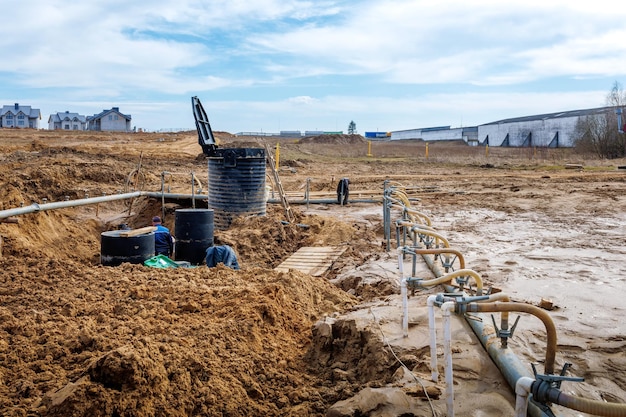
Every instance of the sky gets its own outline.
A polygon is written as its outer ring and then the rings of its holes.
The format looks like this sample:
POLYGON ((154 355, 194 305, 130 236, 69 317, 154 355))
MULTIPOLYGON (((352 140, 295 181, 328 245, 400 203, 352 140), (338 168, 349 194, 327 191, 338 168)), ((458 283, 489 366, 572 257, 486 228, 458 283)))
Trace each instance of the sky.
POLYGON ((296 130, 345 131, 353 120, 359 133, 443 126, 474 126, 508 118, 604 106, 612 85, 626 83, 626 7, 616 7, 614 1, 509 0, 505 1, 339 0, 123 0, 30 0, 0 13, 0 105, 27 104, 42 111, 40 127, 47 128, 49 115, 67 110, 88 116, 115 107, 132 116, 132 126, 150 131, 195 128, 190 97, 198 96, 208 115, 213 130, 233 133, 296 130))

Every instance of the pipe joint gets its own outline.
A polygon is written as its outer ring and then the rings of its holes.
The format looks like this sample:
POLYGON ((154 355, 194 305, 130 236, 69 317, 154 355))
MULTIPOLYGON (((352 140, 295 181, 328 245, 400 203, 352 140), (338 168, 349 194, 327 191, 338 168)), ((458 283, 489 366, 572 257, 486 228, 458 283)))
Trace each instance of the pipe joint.
POLYGON ((460 298, 463 298, 461 293, 440 293, 435 296, 434 303, 435 306, 442 307, 443 304, 447 302, 452 302, 456 304, 460 298))
POLYGON ((585 378, 577 377, 571 377, 565 376, 566 372, 573 365, 570 363, 565 363, 559 375, 545 374, 538 374, 534 364, 531 364, 535 377, 535 381, 530 388, 533 395, 533 400, 538 403, 545 405, 549 403, 553 403, 560 404, 559 400, 561 383, 565 381, 576 382, 583 382, 585 378))
POLYGON ((404 279, 406 282, 407 289, 411 291, 411 295, 414 295, 416 290, 419 288, 423 288, 421 284, 425 280, 422 278, 413 277, 409 277, 404 279))
MULTIPOLYGON (((457 258, 456 256, 452 257, 448 256, 443 256, 439 257, 446 274, 451 268, 453 272, 454 270, 453 265, 455 261, 457 258)), ((437 259, 437 255, 435 255, 435 259, 437 259)))
POLYGON ((467 311, 467 305, 470 303, 489 300, 489 295, 482 295, 480 296, 460 296, 455 298, 456 304, 455 308, 455 312, 459 314, 465 314, 467 311))
POLYGON ((424 244, 427 249, 431 249, 435 240, 434 237, 423 234, 418 234, 421 242, 424 244))
POLYGON ((506 339, 513 337, 514 332, 519 321, 522 316, 517 317, 513 326, 509 329, 504 327, 500 328, 497 326, 496 321, 494 315, 491 315, 492 320, 495 331, 497 337, 502 339, 503 347, 507 347, 506 339))

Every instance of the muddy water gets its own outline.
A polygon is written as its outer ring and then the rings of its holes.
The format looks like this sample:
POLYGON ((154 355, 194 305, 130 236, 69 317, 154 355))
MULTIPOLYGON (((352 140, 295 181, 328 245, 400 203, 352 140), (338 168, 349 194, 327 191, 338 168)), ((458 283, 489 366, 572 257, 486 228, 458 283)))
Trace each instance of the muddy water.
MULTIPOLYGON (((434 228, 449 240, 452 247, 463 253, 467 267, 479 273, 486 283, 507 293, 513 300, 538 305, 543 300, 553 304, 550 314, 556 325, 558 342, 556 370, 560 371, 566 362, 573 364, 567 375, 586 378, 584 383, 563 382, 563 390, 583 398, 613 402, 626 402, 626 385, 623 378, 617 376, 626 374, 626 324, 622 319, 626 310, 622 301, 626 253, 626 215, 619 213, 603 216, 591 216, 576 214, 565 216, 533 212, 509 213, 488 209, 446 210, 423 210, 432 219, 434 228)), ((478 349, 470 329, 457 322, 453 338, 455 380, 464 380, 462 391, 456 394, 455 406, 458 415, 508 415, 507 407, 491 412, 494 402, 482 396, 483 389, 507 397, 506 381, 484 377, 493 370, 479 366, 487 356, 478 349), (474 392, 470 397, 484 404, 469 405, 467 394, 474 392), (463 353, 473 351, 473 358, 463 353)), ((530 371, 530 363, 536 364, 541 373, 545 356, 546 334, 542 321, 528 315, 523 315, 509 344, 530 371)), ((390 280, 398 286, 399 276, 394 248, 387 257, 347 275, 359 275, 363 282, 375 283, 379 280, 390 280)), ((427 295, 442 289, 419 292, 410 302, 411 339, 415 348, 427 346, 425 307, 427 295)), ((401 300, 394 295, 385 300, 391 310, 386 316, 378 305, 381 322, 394 323, 385 329, 399 346, 403 345, 399 331, 401 300)), ((337 215, 344 219, 382 219, 382 208, 372 205, 355 207, 337 215)), ((579 412, 554 405, 554 410, 563 416, 580 416, 579 412)), ((410 272, 410 265, 405 263, 405 271, 410 272)), ((422 265, 417 274, 424 274, 422 265)), ((512 320, 519 316, 513 312, 512 320)), ((422 370, 429 370, 427 363, 422 370)))

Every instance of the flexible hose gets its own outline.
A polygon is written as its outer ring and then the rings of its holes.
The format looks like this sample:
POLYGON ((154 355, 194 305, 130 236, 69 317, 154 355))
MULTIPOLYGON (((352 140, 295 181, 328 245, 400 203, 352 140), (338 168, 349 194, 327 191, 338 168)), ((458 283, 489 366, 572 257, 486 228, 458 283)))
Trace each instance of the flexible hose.
POLYGON ((556 328, 549 314, 540 308, 529 304, 510 302, 494 302, 492 303, 471 303, 467 305, 466 311, 471 312, 523 312, 531 314, 540 319, 544 324, 547 334, 547 342, 545 364, 545 374, 554 374, 554 368, 557 344, 557 337, 556 328))
POLYGON ((563 392, 556 388, 550 388, 547 393, 547 401, 575 410, 585 413, 597 416, 612 417, 626 417, 626 404, 614 403, 609 403, 601 401, 581 398, 573 396, 563 392))
POLYGON ((483 287, 483 283, 482 279, 479 274, 474 271, 470 269, 460 269, 444 275, 430 280, 420 281, 419 284, 421 286, 428 287, 446 283, 457 277, 462 276, 471 276, 476 283, 477 287, 476 295, 482 295, 483 287))

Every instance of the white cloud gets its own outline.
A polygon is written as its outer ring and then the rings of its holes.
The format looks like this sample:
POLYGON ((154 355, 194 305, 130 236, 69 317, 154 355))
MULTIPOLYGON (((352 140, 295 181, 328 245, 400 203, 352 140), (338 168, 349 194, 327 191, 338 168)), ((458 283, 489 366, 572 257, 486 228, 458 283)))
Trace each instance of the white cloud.
POLYGON ((296 105, 309 105, 314 103, 318 101, 317 100, 309 96, 299 96, 297 97, 292 97, 288 99, 288 102, 292 103, 296 105))
POLYGON ((52 96, 49 112, 64 110, 62 104, 100 103, 93 112, 115 105, 128 105, 138 123, 147 128, 165 123, 184 124, 191 120, 187 96, 211 91, 213 100, 204 102, 234 131, 271 123, 287 128, 336 130, 353 118, 363 132, 369 122, 386 130, 453 123, 458 118, 474 124, 501 118, 556 110, 601 106, 604 95, 599 86, 574 82, 598 79, 608 92, 612 80, 626 77, 626 44, 618 40, 625 38, 626 11, 605 0, 590 2, 515 0, 505 2, 492 0, 427 2, 408 0, 309 1, 287 0, 216 0, 72 2, 65 0, 30 0, 27 7, 18 7, 0 15, 0 71, 7 102, 32 97, 44 103, 46 95, 52 96), (170 121, 155 112, 176 113, 177 121, 170 121), (160 104, 150 108, 150 100, 160 104))

